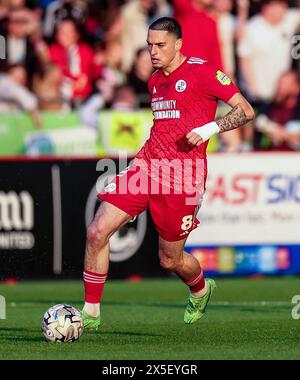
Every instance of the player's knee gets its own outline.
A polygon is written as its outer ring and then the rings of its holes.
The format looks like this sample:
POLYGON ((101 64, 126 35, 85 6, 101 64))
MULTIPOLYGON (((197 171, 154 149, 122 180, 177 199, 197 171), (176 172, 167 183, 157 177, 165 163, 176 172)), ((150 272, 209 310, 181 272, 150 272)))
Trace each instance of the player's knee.
POLYGON ((102 223, 101 224, 97 224, 93 222, 88 228, 87 231, 87 240, 89 244, 97 244, 95 245, 99 246, 102 244, 107 244, 107 243, 109 239, 109 233, 108 231, 102 223))
POLYGON ((173 257, 168 256, 164 254, 164 253, 160 251, 160 263, 161 267, 169 271, 176 271, 179 265, 179 260, 173 257))

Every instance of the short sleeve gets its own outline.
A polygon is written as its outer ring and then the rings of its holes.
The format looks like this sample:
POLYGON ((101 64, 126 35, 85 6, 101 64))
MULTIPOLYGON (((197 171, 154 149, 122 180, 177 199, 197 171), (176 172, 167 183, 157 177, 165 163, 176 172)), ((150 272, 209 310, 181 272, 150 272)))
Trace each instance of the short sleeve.
POLYGON ((222 71, 216 67, 211 66, 207 68, 206 74, 205 89, 208 96, 221 100, 227 103, 236 93, 239 93, 239 89, 235 85, 231 79, 222 71))
POLYGON ((37 108, 38 104, 38 102, 36 96, 24 87, 10 80, 11 84, 7 90, 6 94, 7 98, 11 98, 13 100, 19 105, 21 106, 23 110, 27 111, 31 111, 37 108))
POLYGON ((290 30, 291 33, 295 33, 299 27, 300 25, 300 10, 296 8, 292 8, 288 10, 286 20, 287 25, 290 30))

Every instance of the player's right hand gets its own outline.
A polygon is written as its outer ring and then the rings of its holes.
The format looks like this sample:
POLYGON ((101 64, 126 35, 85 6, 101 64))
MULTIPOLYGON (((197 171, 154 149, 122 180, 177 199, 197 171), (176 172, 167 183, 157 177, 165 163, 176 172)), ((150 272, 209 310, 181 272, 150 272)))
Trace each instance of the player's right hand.
POLYGON ((200 135, 192 131, 186 135, 187 141, 187 143, 194 146, 198 146, 202 144, 203 142, 203 141, 200 135))

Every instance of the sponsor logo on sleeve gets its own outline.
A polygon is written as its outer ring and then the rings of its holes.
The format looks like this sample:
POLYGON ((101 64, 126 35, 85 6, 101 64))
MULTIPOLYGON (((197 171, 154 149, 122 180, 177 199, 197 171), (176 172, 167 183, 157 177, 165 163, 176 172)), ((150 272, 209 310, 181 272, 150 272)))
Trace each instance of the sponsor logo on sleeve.
POLYGON ((231 79, 225 74, 220 70, 218 70, 216 74, 216 77, 219 82, 223 85, 230 85, 231 83, 231 79))

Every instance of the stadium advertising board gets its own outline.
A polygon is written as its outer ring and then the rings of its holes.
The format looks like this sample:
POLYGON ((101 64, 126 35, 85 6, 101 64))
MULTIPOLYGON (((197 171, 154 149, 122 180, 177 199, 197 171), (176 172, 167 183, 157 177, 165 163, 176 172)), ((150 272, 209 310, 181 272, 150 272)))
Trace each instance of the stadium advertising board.
POLYGON ((299 230, 300 220, 300 155, 291 153, 256 153, 252 154, 227 155, 219 154, 208 156, 209 172, 207 184, 207 190, 203 202, 203 206, 198 215, 201 221, 201 227, 193 232, 189 237, 187 244, 187 250, 201 256, 205 267, 208 271, 225 273, 263 273, 300 272, 300 234, 299 230))
MULTIPOLYGON (((281 274, 300 273, 300 237, 298 233, 300 218, 299 210, 300 188, 300 155, 279 154, 275 156, 271 154, 241 155, 210 155, 208 160, 210 172, 206 195, 200 215, 202 221, 201 226, 192 233, 187 241, 186 250, 199 257, 206 272, 216 275, 281 274)), ((81 278, 87 226, 91 221, 99 205, 96 195, 95 184, 104 171, 97 169, 98 160, 94 159, 84 160, 43 160, 0 162, 1 179, 0 190, 0 278, 12 277, 23 278, 60 277, 81 278)), ((144 277, 168 276, 168 273, 159 267, 157 234, 149 214, 144 213, 116 233, 111 240, 111 255, 110 278, 120 278, 138 275, 144 277)))
POLYGON ((51 181, 51 171, 47 170, 41 165, 33 165, 27 162, 20 163, 14 162, 1 162, 0 169, 1 173, 0 196, 0 276, 11 277, 20 277, 36 275, 48 275, 50 271, 52 258, 53 244, 52 196, 51 181))
MULTIPOLYGON (((0 162, 0 169, 2 180, 0 184, 0 280, 4 278, 29 278, 56 277, 81 278, 82 274, 86 235, 86 230, 99 206, 99 202, 96 196, 96 183, 98 178, 103 172, 95 170, 98 160, 27 161, 0 162)), ((157 253, 157 236, 152 221, 147 213, 143 213, 131 223, 125 226, 112 237, 111 244, 111 255, 110 278, 118 278, 138 275, 145 277, 149 276, 154 277, 168 275, 160 268, 157 253)))

